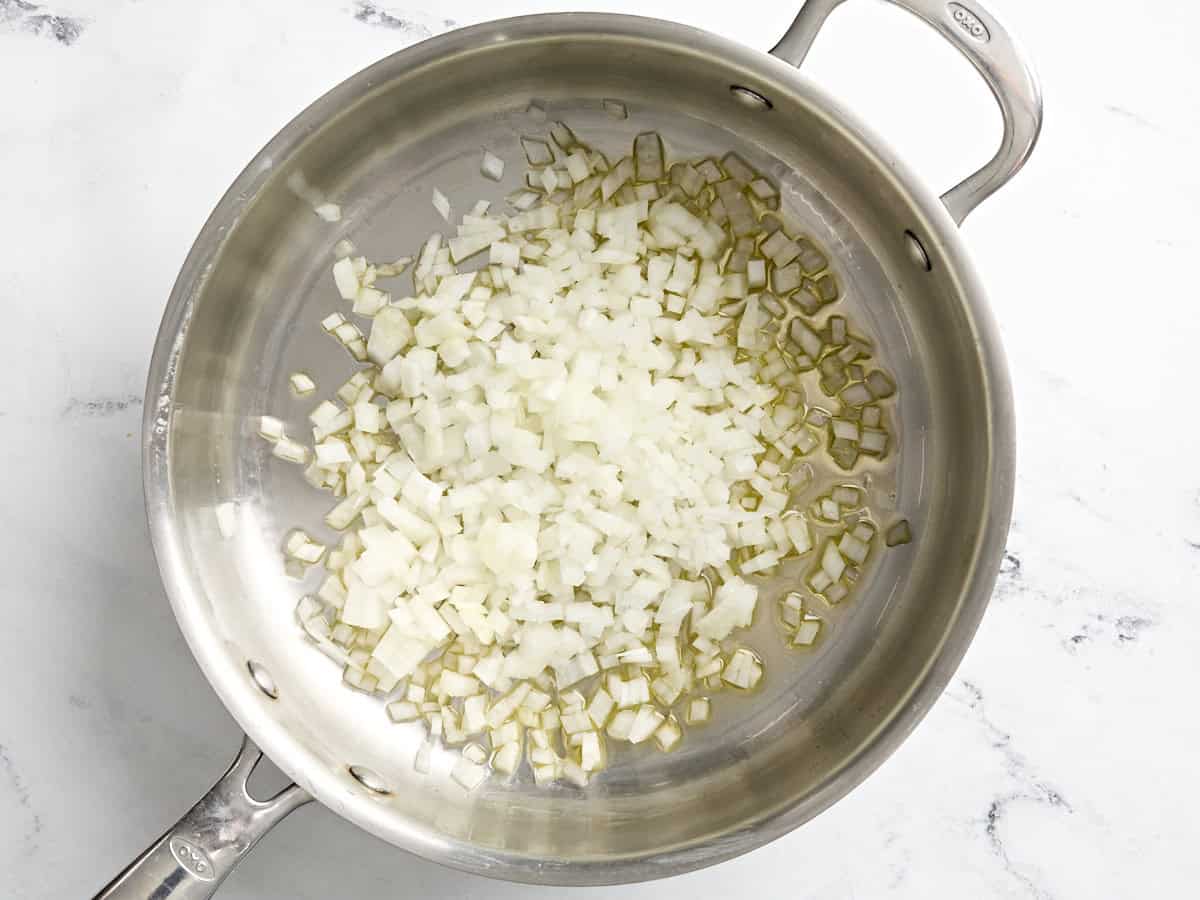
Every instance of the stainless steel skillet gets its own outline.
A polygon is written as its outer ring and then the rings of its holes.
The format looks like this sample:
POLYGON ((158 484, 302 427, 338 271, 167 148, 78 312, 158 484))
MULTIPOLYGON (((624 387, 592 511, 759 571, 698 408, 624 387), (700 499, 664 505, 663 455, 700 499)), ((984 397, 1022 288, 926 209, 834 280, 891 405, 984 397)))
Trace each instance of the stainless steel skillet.
MULTIPOLYGON (((967 648, 990 594, 1010 519, 1014 457, 1013 418, 1006 368, 982 290, 957 233, 957 223, 1020 168, 1039 134, 1041 103, 1035 80, 1002 27, 973 1, 896 0, 960 49, 987 80, 1005 116, 1003 144, 991 162, 940 198, 915 179, 881 140, 797 71, 823 21, 840 0, 810 0, 770 56, 687 26, 623 15, 561 14, 504 20, 450 33, 395 54, 342 83, 295 119, 253 160, 222 199, 192 248, 167 306, 150 369, 144 427, 145 501, 166 591, 196 660, 249 738, 231 769, 188 814, 100 894, 106 897, 206 897, 272 824, 312 798, 398 847, 463 870, 516 881, 563 884, 628 882, 676 874, 736 856, 790 830, 823 810, 860 782, 895 749, 937 698, 967 648), (477 173, 480 146, 517 160, 529 100, 536 97, 599 150, 623 150, 638 131, 658 130, 681 156, 735 151, 781 183, 784 210, 832 252, 851 316, 869 325, 901 387, 901 465, 890 488, 917 536, 913 545, 887 554, 836 620, 821 650, 806 659, 768 655, 768 686, 751 700, 727 704, 711 727, 666 756, 628 754, 587 790, 492 783, 468 794, 448 780, 449 756, 426 776, 411 767, 420 736, 390 724, 372 699, 345 690, 325 659, 293 635, 292 610, 300 587, 284 578, 277 553, 282 534, 295 524, 318 521, 328 501, 268 454, 254 432, 258 414, 287 416, 298 433, 305 409, 287 394, 286 374, 319 359, 318 383, 335 383, 351 371, 316 324, 330 310, 326 271, 333 243, 346 235, 377 259, 408 252, 439 223, 427 199, 433 186, 487 196, 477 173), (296 783, 271 800, 252 800, 244 787, 261 747, 296 783), (331 229, 287 184, 297 174, 344 209, 342 226, 331 229), (239 539, 222 540, 212 511, 227 500, 238 503, 239 539), (618 122, 602 110, 602 98, 622 99, 630 117, 618 122)), ((516 165, 493 199, 515 188, 516 165)))

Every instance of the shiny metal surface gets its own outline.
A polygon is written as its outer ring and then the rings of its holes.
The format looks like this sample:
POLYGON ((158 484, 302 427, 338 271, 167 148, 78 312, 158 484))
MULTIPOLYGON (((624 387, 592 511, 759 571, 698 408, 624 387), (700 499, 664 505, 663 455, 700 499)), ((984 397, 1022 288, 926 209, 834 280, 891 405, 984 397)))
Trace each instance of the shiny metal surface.
POLYGON ((1007 374, 989 311, 950 214, 859 121, 783 61, 686 26, 634 17, 567 13, 506 20, 449 33, 389 57, 338 86, 287 126, 242 173, 213 213, 187 259, 166 311, 150 371, 144 429, 144 481, 152 536, 167 592, 192 651, 222 700, 249 735, 303 789, 333 810, 398 847, 479 874, 527 882, 574 884, 624 882, 672 875, 733 857, 792 829, 836 801, 877 767, 920 720, 950 678, 978 624, 992 588, 1009 522, 1014 459, 1013 420, 1007 374), (354 365, 317 326, 337 302, 327 275, 333 244, 348 236, 374 259, 410 253, 440 223, 428 199, 435 184, 450 196, 501 198, 515 187, 522 166, 510 165, 500 186, 478 178, 480 146, 517 161, 519 136, 537 128, 524 111, 535 96, 588 142, 607 152, 627 148, 634 134, 653 127, 678 155, 738 152, 781 183, 784 212, 829 248, 846 293, 842 306, 876 338, 900 384, 901 466, 880 494, 913 523, 916 542, 883 555, 854 601, 837 610, 829 638, 810 656, 783 651, 765 601, 752 639, 767 663, 766 687, 749 699, 717 696, 715 721, 673 753, 629 752, 587 789, 494 781, 468 794, 449 780, 450 754, 437 758, 429 776, 413 771, 419 729, 390 724, 377 701, 344 689, 334 665, 302 641, 291 612, 299 594, 316 586, 285 579, 279 549, 284 532, 299 524, 315 531, 329 502, 255 435, 257 415, 271 412, 300 434, 309 404, 289 396, 285 376, 303 366, 326 388, 350 375, 354 365), (344 209, 338 227, 321 222, 286 183, 296 173, 344 209), (237 539, 221 539, 213 509, 228 500, 238 503, 237 539), (624 100, 630 119, 615 121, 600 106, 602 97, 624 100), (736 84, 763 96, 772 106, 745 105, 729 89, 736 84), (913 264, 908 231, 924 246, 931 268, 913 264), (259 688, 265 671, 277 698, 259 688))
POLYGON ((221 883, 256 842, 288 814, 313 799, 293 784, 267 800, 257 800, 249 794, 247 781, 263 754, 247 737, 230 767, 211 789, 166 833, 96 895, 96 900, 135 900, 172 897, 178 900, 203 900, 214 895, 221 883))
MULTIPOLYGON (((988 12, 977 5, 943 0, 888 0, 893 4, 916 16, 939 32, 968 59, 987 83, 1000 108, 1003 120, 1001 147, 987 164, 941 196, 955 222, 961 224, 965 217, 985 199, 1005 184, 1024 164, 1036 143, 1042 123, 1042 100, 1039 85, 1028 62, 1019 51, 1007 31, 988 12)), ((801 65, 829 14, 847 0, 807 0, 789 29, 770 53, 797 66, 801 65)))

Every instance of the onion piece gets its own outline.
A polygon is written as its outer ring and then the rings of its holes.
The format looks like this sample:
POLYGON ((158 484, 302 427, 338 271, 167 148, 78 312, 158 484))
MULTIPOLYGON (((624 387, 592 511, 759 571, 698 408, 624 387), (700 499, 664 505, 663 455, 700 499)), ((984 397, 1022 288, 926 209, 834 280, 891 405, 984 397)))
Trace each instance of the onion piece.
POLYGON ((765 287, 767 282, 766 267, 765 260, 754 258, 748 260, 746 265, 747 285, 752 289, 765 287))
POLYGON ((396 723, 400 723, 413 722, 420 718, 420 714, 419 709, 416 704, 408 701, 396 701, 387 705, 386 709, 391 720, 396 723))
POLYGON ((480 168, 481 173, 484 177, 497 182, 502 180, 505 166, 504 161, 489 150, 485 149, 483 155, 480 168))
POLYGON ((289 383, 293 393, 298 396, 302 396, 313 393, 316 389, 316 384, 312 378, 307 373, 301 372, 294 372, 289 377, 289 383))
POLYGON ((602 100, 602 106, 606 113, 617 119, 626 119, 628 116, 628 111, 626 105, 620 101, 606 98, 602 100))
POLYGON ((553 151, 546 142, 534 138, 522 137, 520 141, 529 165, 537 167, 545 166, 553 163, 555 158, 553 151))
POLYGON ((269 416, 263 416, 259 417, 258 433, 263 437, 271 442, 275 442, 281 439, 285 436, 284 425, 279 419, 269 416))
POLYGON ((327 222, 335 223, 341 220, 342 216, 341 207, 337 204, 329 202, 325 202, 315 206, 314 211, 318 217, 327 222))
POLYGON ((435 187, 432 192, 432 204, 441 217, 446 221, 450 220, 451 207, 448 199, 439 189, 435 187))
POLYGON ((662 139, 657 132, 643 132, 635 137, 633 148, 635 165, 635 177, 639 182, 656 181, 662 178, 665 174, 663 144, 662 139))
POLYGON ((660 750, 664 752, 670 752, 682 739, 682 731, 676 721, 672 718, 667 718, 654 733, 654 738, 660 750))
POLYGON ((837 581, 842 575, 846 567, 846 563, 839 552, 837 546, 832 540, 828 540, 824 546, 821 559, 821 569, 831 581, 837 581))
POLYGON ((888 446, 888 436, 887 432, 879 429, 863 428, 859 442, 859 447, 863 453, 879 456, 883 456, 888 446))
POLYGON ((633 744, 641 743, 652 736, 665 721, 665 716, 654 706, 647 704, 638 708, 630 725, 627 740, 633 744))
POLYGON ((521 748, 519 743, 508 743, 499 746, 493 756, 491 763, 493 770, 508 775, 515 773, 520 763, 521 748))
POLYGON ((738 648, 731 656, 721 675, 722 680, 732 686, 745 690, 755 687, 762 678, 762 666, 757 656, 751 651, 745 648, 738 648))
POLYGON ((811 551, 813 544, 808 524, 803 514, 796 511, 791 511, 783 516, 782 522, 793 548, 798 555, 803 555, 811 551))
MULTIPOLYGON (((332 272, 336 287, 343 300, 353 300, 357 294, 360 286, 359 278, 355 268, 353 259, 347 257, 336 260, 332 272)), ((332 327, 326 329, 332 331, 332 327)))
POLYGON ((805 616, 796 630, 791 642, 793 646, 810 646, 814 644, 821 630, 821 620, 816 617, 805 616))
POLYGON ((912 539, 911 529, 907 520, 902 519, 890 527, 885 536, 885 542, 888 547, 894 547, 909 543, 912 539))
POLYGON ((892 396, 895 392, 895 384, 882 370, 875 370, 867 375, 865 384, 874 397, 881 399, 892 396))
POLYGON ((778 295, 786 295, 798 289, 804 279, 797 263, 793 262, 785 266, 775 268, 772 272, 772 279, 771 284, 773 292, 778 295))
POLYGON ((283 435, 276 441, 271 453, 278 458, 286 461, 301 464, 306 463, 308 458, 308 449, 301 444, 283 435))
POLYGON ((550 131, 553 141, 564 151, 569 151, 574 147, 578 146, 578 142, 574 134, 571 130, 564 122, 556 121, 550 126, 550 131))

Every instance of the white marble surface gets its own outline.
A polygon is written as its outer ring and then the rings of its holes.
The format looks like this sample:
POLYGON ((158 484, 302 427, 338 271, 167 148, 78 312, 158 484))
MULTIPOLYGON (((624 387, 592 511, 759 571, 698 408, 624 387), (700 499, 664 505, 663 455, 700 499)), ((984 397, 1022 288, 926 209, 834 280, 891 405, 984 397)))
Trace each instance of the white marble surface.
MULTIPOLYGON (((1016 511, 1004 573, 981 631, 953 683, 913 738, 857 791, 807 827, 746 857, 700 873, 637 888, 579 891, 580 896, 820 898, 1169 898, 1194 896, 1200 882, 1197 681, 1200 676, 1200 484, 1194 374, 1200 319, 1194 295, 1200 189, 1198 10, 1190 4, 1124 4, 1118 17, 1095 3, 998 0, 993 4, 1038 62, 1047 95, 1046 132, 1026 172, 972 216, 965 231, 1001 322, 1015 380, 1020 442, 1016 511)), ((191 660, 164 599, 143 523, 137 439, 143 378, 159 315, 181 261, 211 205, 250 156, 297 111, 335 82, 395 49, 460 23, 564 5, 533 0, 366 5, 349 0, 0 0, 0 483, 5 563, 0 651, 0 896, 86 897, 204 791, 232 754, 238 732, 191 660)), ((810 73, 864 112, 934 184, 948 185, 992 152, 998 117, 964 63, 898 12, 864 0, 839 12, 809 63, 810 73)), ((551 897, 563 892, 487 883, 402 855, 317 807, 286 820, 229 880, 221 897, 551 897)), ((766 49, 786 27, 793 5, 754 0, 731 4, 617 0, 606 7, 678 19, 766 49)))

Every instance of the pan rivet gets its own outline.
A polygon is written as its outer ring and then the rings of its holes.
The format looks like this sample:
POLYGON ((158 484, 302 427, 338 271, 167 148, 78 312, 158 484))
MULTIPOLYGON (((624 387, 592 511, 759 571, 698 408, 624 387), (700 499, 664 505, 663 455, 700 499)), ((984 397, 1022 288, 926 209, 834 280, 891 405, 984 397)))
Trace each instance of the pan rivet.
POLYGON ((377 794, 386 795, 391 793, 381 776, 372 770, 363 766, 353 765, 347 768, 352 777, 369 790, 377 794))
POLYGON ((731 85, 729 89, 734 98, 740 102, 746 107, 757 110, 768 110, 772 108, 773 104, 763 95, 749 88, 737 85, 731 85))
POLYGON ((932 263, 922 243, 911 230, 906 230, 904 234, 908 251, 911 259, 916 265, 925 271, 932 271, 932 263))
POLYGON ((261 691, 266 695, 272 699, 277 699, 278 695, 278 691, 272 677, 262 665, 254 661, 247 661, 247 668, 252 678, 261 691))

